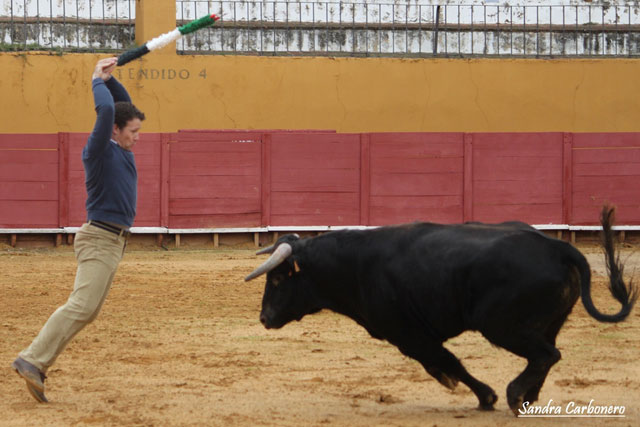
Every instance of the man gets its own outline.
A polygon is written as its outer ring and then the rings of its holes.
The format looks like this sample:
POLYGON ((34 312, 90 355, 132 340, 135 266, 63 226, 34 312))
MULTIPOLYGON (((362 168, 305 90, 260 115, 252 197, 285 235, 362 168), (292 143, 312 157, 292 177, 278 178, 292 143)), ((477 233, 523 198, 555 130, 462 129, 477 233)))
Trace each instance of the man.
POLYGON ((141 122, 146 117, 132 103, 126 90, 111 74, 116 66, 116 57, 99 60, 92 75, 92 85, 97 119, 93 130, 82 153, 88 197, 86 203, 88 220, 76 234, 74 248, 78 266, 73 291, 66 303, 53 313, 29 347, 21 352, 12 365, 18 374, 25 379, 28 390, 39 403, 47 402, 44 391, 45 374, 68 343, 81 329, 95 319, 107 295, 119 263, 123 255, 130 228, 134 221, 137 197, 137 173, 134 156, 131 150, 138 140, 141 122))

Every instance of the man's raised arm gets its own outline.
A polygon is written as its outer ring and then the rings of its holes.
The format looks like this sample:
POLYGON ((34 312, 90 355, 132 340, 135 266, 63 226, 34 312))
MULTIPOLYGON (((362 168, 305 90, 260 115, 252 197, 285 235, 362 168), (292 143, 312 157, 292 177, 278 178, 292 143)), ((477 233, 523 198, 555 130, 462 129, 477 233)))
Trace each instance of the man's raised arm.
POLYGON ((95 108, 97 116, 94 128, 88 140, 87 145, 88 155, 93 155, 100 154, 111 138, 113 130, 115 112, 114 99, 111 92, 107 86, 106 81, 111 79, 111 72, 115 69, 117 58, 107 58, 101 60, 97 63, 92 76, 92 89, 94 97, 95 108))

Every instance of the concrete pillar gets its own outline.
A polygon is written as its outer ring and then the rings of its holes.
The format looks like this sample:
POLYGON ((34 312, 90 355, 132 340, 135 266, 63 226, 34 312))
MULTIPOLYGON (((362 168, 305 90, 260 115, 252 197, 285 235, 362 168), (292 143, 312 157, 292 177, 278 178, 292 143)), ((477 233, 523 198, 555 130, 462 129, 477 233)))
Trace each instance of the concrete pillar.
MULTIPOLYGON (((170 31, 176 28, 176 4, 175 0, 136 0, 135 42, 139 45, 141 45, 155 37, 170 31)), ((175 43, 172 43, 164 48, 154 52, 154 55, 159 53, 176 55, 175 43)))

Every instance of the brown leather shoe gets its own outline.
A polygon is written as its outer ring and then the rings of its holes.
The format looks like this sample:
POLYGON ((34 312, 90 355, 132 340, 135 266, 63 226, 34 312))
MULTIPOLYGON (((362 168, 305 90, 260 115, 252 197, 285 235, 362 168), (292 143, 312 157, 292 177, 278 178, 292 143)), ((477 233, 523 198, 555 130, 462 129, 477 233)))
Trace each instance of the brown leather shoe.
POLYGON ((29 392, 39 403, 47 403, 48 401, 45 396, 44 391, 44 382, 46 377, 36 366, 19 357, 11 365, 14 370, 25 380, 29 392))

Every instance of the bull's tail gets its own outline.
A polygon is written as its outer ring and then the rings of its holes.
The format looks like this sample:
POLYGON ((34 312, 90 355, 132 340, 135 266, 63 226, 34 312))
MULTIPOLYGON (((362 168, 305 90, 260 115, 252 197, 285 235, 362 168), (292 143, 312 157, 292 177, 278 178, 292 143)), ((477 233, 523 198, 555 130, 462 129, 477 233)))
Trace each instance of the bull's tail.
POLYGON ((578 268, 580 272, 582 302, 587 312, 598 321, 607 322, 619 322, 625 319, 629 314, 638 296, 638 290, 631 281, 626 285, 623 279, 623 266, 619 258, 615 251, 614 234, 612 230, 612 226, 614 218, 614 208, 608 206, 604 206, 601 213, 602 235, 602 243, 605 255, 607 270, 609 278, 609 288, 612 295, 622 306, 619 312, 611 315, 601 313, 594 305, 591 296, 591 284, 589 266, 582 256, 582 262, 578 262, 578 268))

